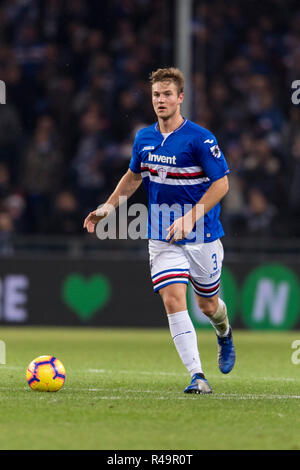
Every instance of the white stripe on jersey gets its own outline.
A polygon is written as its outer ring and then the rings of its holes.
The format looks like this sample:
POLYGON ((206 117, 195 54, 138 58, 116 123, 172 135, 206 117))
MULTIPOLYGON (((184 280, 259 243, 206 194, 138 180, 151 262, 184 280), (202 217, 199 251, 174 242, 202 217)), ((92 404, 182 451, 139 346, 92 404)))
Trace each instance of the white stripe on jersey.
POLYGON ((150 181, 161 184, 174 185, 195 185, 200 184, 204 182, 208 182, 210 180, 205 176, 200 176, 203 171, 200 166, 186 167, 173 167, 165 165, 153 164, 147 162, 141 163, 141 171, 142 177, 149 177, 150 181), (163 176, 159 173, 163 170, 163 176), (180 178, 181 173, 185 177, 180 178), (199 177, 197 177, 197 173, 199 173, 199 177), (191 178, 187 177, 191 174, 191 178), (156 172, 159 174, 152 174, 156 172), (169 175, 174 175, 173 177, 169 175))
POLYGON ((151 182, 160 183, 158 184, 175 185, 195 185, 210 181, 209 180, 209 178, 205 177, 197 179, 177 179, 171 180, 173 179, 167 179, 163 180, 159 177, 161 176, 151 175, 149 171, 143 171, 142 173, 142 177, 149 177, 151 182))
POLYGON ((142 162, 140 167, 146 168, 146 167, 154 170, 158 170, 158 169, 163 167, 169 173, 193 173, 202 172, 203 170, 200 166, 184 167, 178 167, 170 166, 154 163, 142 162))

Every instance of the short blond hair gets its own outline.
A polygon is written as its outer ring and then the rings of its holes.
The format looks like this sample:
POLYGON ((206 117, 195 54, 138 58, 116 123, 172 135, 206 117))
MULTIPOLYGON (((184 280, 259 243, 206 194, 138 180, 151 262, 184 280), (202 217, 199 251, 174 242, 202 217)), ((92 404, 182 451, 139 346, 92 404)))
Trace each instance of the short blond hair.
POLYGON ((160 68, 150 74, 150 82, 152 86, 154 83, 166 81, 170 81, 174 82, 176 86, 178 91, 178 95, 184 91, 184 77, 182 73, 178 68, 171 67, 167 68, 160 68))

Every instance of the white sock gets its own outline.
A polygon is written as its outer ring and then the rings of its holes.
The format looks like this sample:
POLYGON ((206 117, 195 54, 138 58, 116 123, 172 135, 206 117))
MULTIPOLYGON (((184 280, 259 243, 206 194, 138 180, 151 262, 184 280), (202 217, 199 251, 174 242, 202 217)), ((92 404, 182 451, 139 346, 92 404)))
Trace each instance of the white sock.
POLYGON ((196 332, 187 310, 167 315, 171 334, 178 353, 183 363, 192 376, 196 373, 203 373, 198 349, 196 332))
POLYGON ((210 321, 211 323, 214 327, 218 336, 226 336, 229 332, 229 322, 227 314, 227 310, 226 305, 223 300, 219 298, 218 301, 219 301, 219 305, 217 310, 215 314, 211 317, 210 316, 210 321))

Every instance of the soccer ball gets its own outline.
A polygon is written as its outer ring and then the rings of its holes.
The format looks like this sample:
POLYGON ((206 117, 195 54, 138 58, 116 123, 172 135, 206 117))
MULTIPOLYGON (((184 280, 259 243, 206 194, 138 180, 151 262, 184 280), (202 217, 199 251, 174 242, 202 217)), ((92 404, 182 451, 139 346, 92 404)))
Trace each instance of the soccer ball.
POLYGON ((31 362, 28 367, 26 373, 26 378, 29 385, 31 389, 36 391, 55 392, 61 389, 64 383, 65 379, 65 369, 62 362, 53 356, 49 355, 44 355, 38 357, 31 362))

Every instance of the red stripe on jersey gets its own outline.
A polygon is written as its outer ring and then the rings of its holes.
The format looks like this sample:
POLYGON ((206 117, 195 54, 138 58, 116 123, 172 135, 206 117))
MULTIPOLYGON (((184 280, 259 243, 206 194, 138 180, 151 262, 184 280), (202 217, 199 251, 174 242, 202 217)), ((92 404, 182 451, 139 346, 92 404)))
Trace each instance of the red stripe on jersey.
POLYGON ((169 172, 168 171, 167 176, 175 176, 180 178, 181 177, 189 177, 200 176, 204 176, 204 172, 202 171, 203 172, 186 173, 179 173, 169 172))
MULTIPOLYGON (((177 177, 175 178, 185 177, 185 178, 198 176, 200 177, 205 175, 206 174, 202 171, 200 172, 186 173, 171 172, 167 172, 167 173, 166 177, 177 177)), ((150 169, 149 167, 143 167, 142 166, 141 171, 149 171, 150 173, 154 175, 158 175, 158 171, 154 169, 150 169)))

